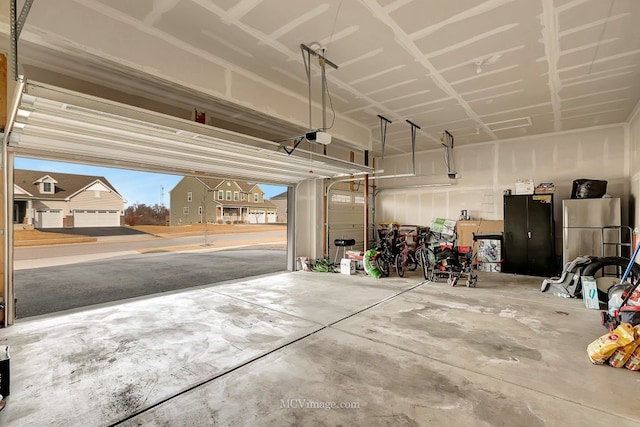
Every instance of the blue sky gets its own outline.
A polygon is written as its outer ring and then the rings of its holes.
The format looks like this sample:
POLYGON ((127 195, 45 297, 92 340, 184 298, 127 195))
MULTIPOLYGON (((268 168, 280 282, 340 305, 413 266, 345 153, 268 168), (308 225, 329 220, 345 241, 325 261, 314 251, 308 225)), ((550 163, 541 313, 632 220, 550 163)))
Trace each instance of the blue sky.
MULTIPOLYGON (((136 203, 149 205, 162 204, 169 208, 169 191, 178 183, 182 176, 126 170, 96 166, 21 158, 15 157, 14 169, 21 169, 87 175, 104 176, 125 199, 125 207, 136 203)), ((287 187, 262 184, 259 185, 265 193, 265 198, 269 198, 285 191, 287 187)))

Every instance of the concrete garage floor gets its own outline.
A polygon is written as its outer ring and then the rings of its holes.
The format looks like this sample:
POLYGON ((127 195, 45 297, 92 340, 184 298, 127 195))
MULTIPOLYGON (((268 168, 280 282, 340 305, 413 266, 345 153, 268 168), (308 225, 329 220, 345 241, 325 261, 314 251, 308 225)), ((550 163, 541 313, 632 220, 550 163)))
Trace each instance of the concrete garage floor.
POLYGON ((606 331, 598 323, 598 312, 585 309, 581 300, 568 300, 539 292, 540 278, 481 272, 477 288, 449 287, 443 282, 419 284, 420 276, 374 280, 365 276, 298 272, 264 276, 207 287, 28 319, 0 332, 0 344, 11 346, 11 394, 0 416, 1 426, 47 426, 156 425, 160 426, 265 425, 586 426, 631 426, 640 424, 640 406, 636 405, 640 373, 589 364, 586 345, 606 331), (323 408, 333 405, 357 408, 323 408))

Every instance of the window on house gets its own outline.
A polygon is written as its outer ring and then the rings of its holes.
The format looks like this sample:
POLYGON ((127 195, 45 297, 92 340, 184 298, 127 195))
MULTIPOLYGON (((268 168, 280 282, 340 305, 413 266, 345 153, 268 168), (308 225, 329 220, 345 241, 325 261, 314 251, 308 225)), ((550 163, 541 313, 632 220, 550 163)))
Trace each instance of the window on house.
POLYGON ((232 200, 231 197, 231 191, 227 191, 226 194, 226 199, 227 201, 231 201, 232 200))
POLYGON ((187 195, 187 201, 190 202, 193 200, 192 192, 188 192, 187 195))
POLYGON ((224 191, 220 190, 218 192, 218 200, 223 200, 224 196, 224 191))
POLYGON ((45 193, 53 193, 53 184, 49 182, 45 182, 43 183, 42 184, 42 192, 45 193))
POLYGON ((256 191, 256 193, 254 193, 254 202, 258 202, 259 200, 259 195, 256 191))
POLYGON ((201 215, 202 215, 203 211, 203 207, 201 206, 199 206, 198 209, 198 214, 201 215))
POLYGON ((189 207, 183 207, 183 214, 189 214, 189 207))
POLYGON ((244 201, 245 201, 245 193, 243 193, 245 192, 241 193, 241 200, 244 201))
POLYGON ((234 193, 234 201, 238 201, 239 199, 239 194, 236 190, 234 193))

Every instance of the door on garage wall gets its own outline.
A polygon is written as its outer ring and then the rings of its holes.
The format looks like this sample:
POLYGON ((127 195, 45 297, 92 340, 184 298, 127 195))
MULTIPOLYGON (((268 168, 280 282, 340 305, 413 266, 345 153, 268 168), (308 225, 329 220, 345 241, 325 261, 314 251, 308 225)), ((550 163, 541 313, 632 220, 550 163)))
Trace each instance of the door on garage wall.
POLYGON ((337 251, 339 252, 338 259, 342 256, 343 248, 337 248, 333 242, 337 239, 353 239, 357 242, 352 249, 362 251, 364 248, 364 194, 361 186, 355 185, 353 189, 349 188, 350 184, 346 184, 339 189, 331 189, 327 197, 328 211, 328 238, 329 258, 333 260, 337 251))

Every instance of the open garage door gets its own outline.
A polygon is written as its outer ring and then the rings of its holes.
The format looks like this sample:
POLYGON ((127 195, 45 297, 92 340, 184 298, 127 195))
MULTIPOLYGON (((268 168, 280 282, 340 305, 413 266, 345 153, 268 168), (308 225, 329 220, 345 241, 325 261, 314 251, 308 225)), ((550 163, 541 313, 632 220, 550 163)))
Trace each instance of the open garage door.
POLYGON ((284 185, 292 185, 305 180, 371 173, 370 168, 297 148, 289 154, 282 149, 281 144, 146 110, 38 83, 31 82, 25 85, 15 112, 8 145, 19 156, 66 161, 175 174, 221 177, 284 185))
POLYGON ((74 210, 74 227, 78 228, 85 227, 115 227, 120 226, 120 211, 94 210, 74 210))
MULTIPOLYGON (((34 82, 18 82, 16 88, 3 141, 4 155, 53 160, 144 171, 190 176, 237 179, 291 187, 303 181, 356 175, 373 172, 370 168, 301 149, 288 153, 277 143, 150 111, 34 82)), ((4 275, 5 325, 13 324, 14 309, 13 268, 12 258, 13 232, 9 225, 10 215, 5 215, 5 229, 9 231, 4 242, 4 275)), ((101 215, 97 212, 82 212, 76 220, 76 226, 85 227, 102 220, 115 222, 115 215, 101 215)), ((8 166, 4 168, 5 210, 10 206, 12 182, 12 162, 7 162, 8 166)), ((287 266, 295 266, 293 239, 288 238, 287 266)), ((293 226, 289 226, 288 235, 293 236, 293 226)), ((295 196, 290 196, 290 202, 295 203, 295 196)))

